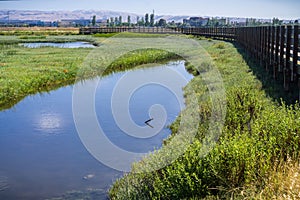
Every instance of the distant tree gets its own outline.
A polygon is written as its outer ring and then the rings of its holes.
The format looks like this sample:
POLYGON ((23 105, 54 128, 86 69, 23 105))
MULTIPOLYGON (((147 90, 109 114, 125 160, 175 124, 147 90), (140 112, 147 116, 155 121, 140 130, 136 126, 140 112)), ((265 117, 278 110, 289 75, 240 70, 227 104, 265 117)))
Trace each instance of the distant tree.
POLYGON ((114 19, 113 17, 112 17, 110 17, 110 25, 111 27, 114 26, 114 22, 115 24, 114 19))
POLYGON ((118 17, 115 17, 114 24, 117 26, 119 24, 118 17))
POLYGON ((151 14, 150 17, 150 26, 153 27, 154 25, 154 14, 151 14))
POLYGON ((149 14, 147 12, 145 15, 145 26, 149 26, 150 22, 149 21, 149 14))
POLYGON ((167 24, 165 19, 160 19, 158 23, 158 26, 163 27, 167 26, 165 25, 167 24))
POLYGON ((137 20, 137 24, 139 24, 140 18, 138 15, 136 19, 137 20))
POLYGON ((166 25, 171 28, 177 27, 176 26, 176 25, 175 21, 171 21, 173 22, 170 22, 166 25))
POLYGON ((128 25, 130 26, 131 22, 131 17, 132 16, 128 15, 127 20, 128 25))
POLYGON ((109 26, 110 22, 108 18, 106 22, 107 26, 109 26))
POLYGON ((274 17, 272 20, 272 24, 275 25, 279 25, 280 24, 280 20, 279 19, 274 17))
POLYGON ((144 17, 142 17, 138 24, 140 26, 145 26, 145 21, 144 17))
POLYGON ((121 25, 122 23, 122 16, 119 16, 118 23, 118 25, 121 25))
POLYGON ((96 16, 95 14, 92 18, 92 26, 95 26, 96 24, 96 16))

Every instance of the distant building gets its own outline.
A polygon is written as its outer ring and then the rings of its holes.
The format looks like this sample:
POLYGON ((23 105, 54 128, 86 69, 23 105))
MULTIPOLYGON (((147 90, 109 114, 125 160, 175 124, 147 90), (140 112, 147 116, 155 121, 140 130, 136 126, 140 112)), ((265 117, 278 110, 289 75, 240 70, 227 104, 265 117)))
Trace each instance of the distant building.
POLYGON ((84 19, 63 19, 59 22, 59 26, 62 27, 76 27, 87 26, 91 23, 90 20, 84 19))
POLYGON ((5 19, 7 20, 0 20, 0 26, 5 26, 22 27, 30 27, 37 26, 41 27, 45 26, 45 22, 44 22, 40 20, 9 20, 5 19))
POLYGON ((107 27, 109 24, 108 25, 107 20, 99 19, 101 20, 97 20, 96 23, 98 26, 103 27, 107 27))
POLYGON ((192 27, 197 27, 206 26, 209 20, 209 18, 196 17, 192 17, 188 19, 184 19, 183 22, 185 26, 192 27))

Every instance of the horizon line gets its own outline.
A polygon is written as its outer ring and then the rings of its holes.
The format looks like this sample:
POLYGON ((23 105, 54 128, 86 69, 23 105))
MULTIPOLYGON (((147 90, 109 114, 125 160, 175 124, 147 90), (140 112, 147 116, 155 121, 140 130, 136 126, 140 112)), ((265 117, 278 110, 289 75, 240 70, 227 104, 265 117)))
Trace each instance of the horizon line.
MULTIPOLYGON (((0 11, 8 11, 6 12, 13 11, 31 11, 50 12, 65 12, 84 11, 96 11, 94 12, 101 11, 112 12, 132 14, 140 16, 143 16, 144 14, 141 14, 132 12, 122 11, 112 10, 108 10, 102 9, 104 10, 98 9, 76 9, 70 10, 72 9, 67 10, 61 9, 43 10, 39 9, 0 9, 0 11)), ((191 14, 192 15, 184 14, 180 14, 176 15, 172 14, 155 14, 155 16, 163 16, 163 15, 167 16, 171 16, 186 17, 186 16, 191 17, 214 17, 231 18, 235 18, 244 19, 242 18, 249 19, 270 19, 277 18, 281 20, 299 20, 300 18, 300 16, 295 18, 290 19, 286 18, 276 17, 276 16, 268 18, 264 17, 256 17, 250 16, 252 17, 240 16, 231 16, 213 15, 209 15, 191 14)), ((146 12, 145 14, 148 13, 152 13, 150 12, 146 12)))

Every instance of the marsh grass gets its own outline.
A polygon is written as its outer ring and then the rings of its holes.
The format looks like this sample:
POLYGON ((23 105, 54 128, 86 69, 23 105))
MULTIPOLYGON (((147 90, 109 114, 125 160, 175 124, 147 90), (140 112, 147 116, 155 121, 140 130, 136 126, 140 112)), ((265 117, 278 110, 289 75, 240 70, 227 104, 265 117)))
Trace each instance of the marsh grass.
MULTIPOLYGON (((91 36, 59 36, 35 37, 1 36, 0 42, 0 110, 7 109, 11 107, 28 95, 35 94, 39 92, 49 91, 65 85, 73 84, 76 80, 80 66, 92 50, 86 48, 70 49, 45 47, 39 48, 26 48, 17 44, 21 42, 59 42, 86 41, 100 43, 91 36)), ((119 58, 108 67, 101 65, 96 65, 86 71, 84 79, 90 78, 104 74, 102 73, 106 68, 106 74, 122 70, 129 69, 142 64, 153 63, 159 63, 178 58, 175 54, 155 49, 145 49, 131 52, 130 52, 119 58)))
POLYGON ((172 60, 180 59, 181 57, 173 53, 162 50, 156 49, 140 49, 142 50, 133 51, 126 54, 126 55, 119 58, 112 63, 108 66, 103 74, 105 75, 109 74, 113 72, 122 71, 133 68, 132 67, 132 66, 136 66, 143 65, 149 63, 161 63, 172 60))
POLYGON ((70 49, 48 48, 29 49, 15 44, 13 45, 0 45, 1 52, 0 55, 0 108, 2 109, 9 108, 29 94, 34 94, 38 92, 48 91, 67 84, 74 82, 78 66, 77 63, 82 61, 89 52, 89 49, 70 49))
POLYGON ((27 37, 34 36, 45 36, 52 35, 56 36, 67 35, 78 35, 79 33, 79 28, 60 28, 52 27, 54 28, 46 27, 27 27, 29 28, 23 27, 1 27, 0 30, 0 35, 3 36, 29 36, 27 37))

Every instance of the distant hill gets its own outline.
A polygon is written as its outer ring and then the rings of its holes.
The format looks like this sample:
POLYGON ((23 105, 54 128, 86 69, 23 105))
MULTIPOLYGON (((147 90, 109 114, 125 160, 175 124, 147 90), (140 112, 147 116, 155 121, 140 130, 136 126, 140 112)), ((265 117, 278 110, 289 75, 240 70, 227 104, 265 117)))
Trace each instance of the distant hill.
MULTIPOLYGON (((64 11, 47 11, 27 10, 0 10, 0 20, 7 20, 9 16, 9 20, 32 20, 51 21, 51 22, 55 21, 75 19, 91 19, 95 15, 98 20, 105 20, 111 17, 117 17, 122 16, 123 21, 127 21, 128 14, 129 16, 130 14, 132 22, 136 22, 137 16, 139 16, 141 20, 142 15, 139 15, 134 13, 120 12, 115 11, 93 10, 86 10, 64 11)), ((162 15, 156 15, 155 18, 157 21, 162 18, 168 21, 182 22, 184 18, 185 19, 189 18, 189 16, 182 16, 162 15)))
POLYGON ((97 19, 100 19, 105 20, 111 17, 117 17, 122 16, 123 21, 127 20, 128 15, 130 15, 132 21, 136 21, 137 14, 131 13, 122 12, 110 11, 106 11, 86 10, 64 11, 46 11, 26 10, 0 10, 0 20, 4 20, 8 19, 8 15, 10 20, 31 20, 52 21, 59 21, 63 19, 91 19, 95 14, 97 19))
MULTIPOLYGON (((129 14, 132 22, 136 22, 137 17, 142 17, 144 16, 133 13, 113 11, 99 10, 86 10, 64 11, 48 11, 26 10, 0 10, 0 21, 7 20, 14 20, 39 20, 49 22, 65 20, 84 19, 92 19, 92 16, 96 15, 96 20, 105 20, 111 17, 117 17, 122 16, 123 22, 126 22, 129 14)), ((156 15, 155 20, 157 21, 162 18, 168 21, 182 22, 184 18, 185 20, 193 16, 185 16, 163 15, 156 15)), ((241 23, 246 21, 246 18, 241 18, 231 17, 226 19, 230 20, 228 21, 241 23)), ((259 19, 262 21, 269 22, 271 19, 259 19)), ((201 16, 204 17, 209 17, 207 16, 201 16)))

